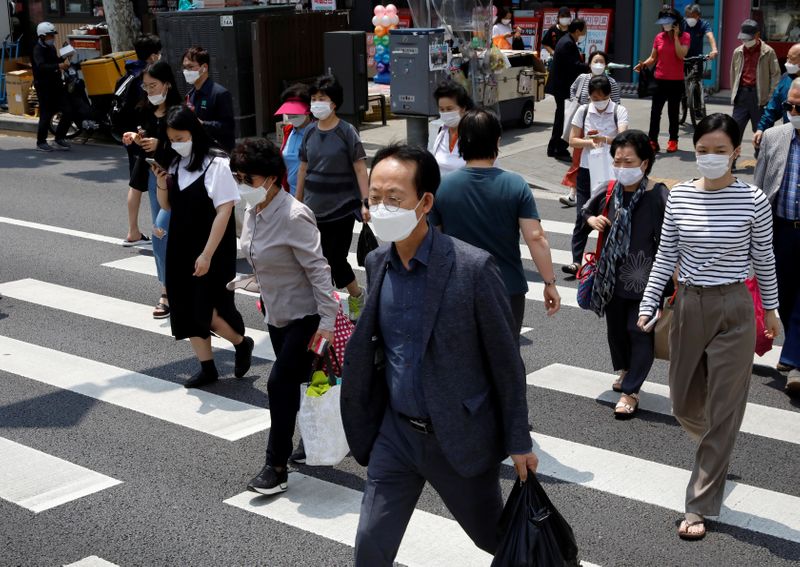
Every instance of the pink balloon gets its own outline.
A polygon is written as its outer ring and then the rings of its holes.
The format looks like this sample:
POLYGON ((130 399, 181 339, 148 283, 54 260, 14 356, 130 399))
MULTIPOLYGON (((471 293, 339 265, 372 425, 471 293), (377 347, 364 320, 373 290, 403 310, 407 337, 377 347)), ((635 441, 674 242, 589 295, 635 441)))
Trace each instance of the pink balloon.
POLYGON ((390 16, 391 15, 397 14, 397 7, 393 4, 388 4, 385 8, 386 14, 387 12, 390 16))
POLYGON ((385 14, 385 10, 384 6, 380 5, 378 5, 374 7, 374 15, 380 17, 381 17, 385 14))

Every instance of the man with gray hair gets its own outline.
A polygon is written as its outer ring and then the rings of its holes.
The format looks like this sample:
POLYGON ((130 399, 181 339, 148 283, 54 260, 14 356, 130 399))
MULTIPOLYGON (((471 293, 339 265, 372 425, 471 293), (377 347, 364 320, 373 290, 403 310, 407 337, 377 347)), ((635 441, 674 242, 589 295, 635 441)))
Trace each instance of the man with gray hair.
POLYGON ((708 55, 709 59, 714 59, 719 55, 715 38, 709 22, 701 18, 701 7, 696 3, 685 6, 685 18, 682 24, 682 31, 690 35, 691 41, 687 57, 693 57, 703 55, 704 39, 708 39, 710 47, 710 51, 708 55))
POLYGON ((785 65, 786 71, 773 92, 769 102, 764 109, 753 138, 753 144, 756 149, 759 148, 764 131, 773 126, 782 116, 784 124, 789 122, 788 114, 782 110, 782 105, 786 101, 789 89, 792 83, 800 74, 800 43, 796 43, 789 48, 785 65))
POLYGON ((754 183, 763 190, 771 202, 774 214, 773 219, 774 247, 779 299, 779 315, 785 330, 785 339, 777 369, 788 374, 785 388, 788 395, 800 395, 800 265, 797 261, 800 256, 800 78, 796 78, 791 84, 787 97, 782 106, 783 111, 789 114, 789 123, 765 130, 761 142, 761 150, 755 171, 754 183))

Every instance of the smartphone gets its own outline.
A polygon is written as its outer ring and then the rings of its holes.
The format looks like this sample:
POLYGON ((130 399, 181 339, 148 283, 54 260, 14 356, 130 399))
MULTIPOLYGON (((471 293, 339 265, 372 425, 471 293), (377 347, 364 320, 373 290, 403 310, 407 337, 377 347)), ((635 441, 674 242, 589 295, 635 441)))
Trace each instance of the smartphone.
POLYGON ((158 163, 154 158, 149 158, 149 157, 144 160, 150 165, 153 166, 161 170, 165 170, 165 168, 158 163))
POLYGON ((654 328, 656 323, 660 318, 661 314, 661 310, 658 310, 655 315, 651 318, 643 328, 644 333, 645 332, 649 332, 654 328))

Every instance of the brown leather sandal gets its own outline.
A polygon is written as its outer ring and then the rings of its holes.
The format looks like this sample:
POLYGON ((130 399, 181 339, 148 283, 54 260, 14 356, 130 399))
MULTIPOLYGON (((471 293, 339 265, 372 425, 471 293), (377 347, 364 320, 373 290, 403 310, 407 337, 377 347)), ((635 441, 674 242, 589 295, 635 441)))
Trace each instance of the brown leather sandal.
POLYGON ((707 532, 705 524, 705 520, 699 520, 691 522, 684 519, 681 523, 678 529, 678 534, 681 539, 689 541, 695 541, 703 539, 706 535, 707 532), (703 530, 691 532, 690 529, 701 525, 702 529, 703 530))
POLYGON ((170 307, 167 301, 167 295, 163 293, 160 297, 159 301, 155 307, 153 313, 153 319, 162 319, 170 317, 170 307))

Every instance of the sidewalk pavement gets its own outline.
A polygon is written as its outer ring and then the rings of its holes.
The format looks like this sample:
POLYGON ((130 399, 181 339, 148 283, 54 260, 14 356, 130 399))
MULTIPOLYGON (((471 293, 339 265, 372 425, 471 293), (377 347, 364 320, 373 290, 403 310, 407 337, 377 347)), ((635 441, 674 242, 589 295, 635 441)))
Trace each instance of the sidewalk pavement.
MULTIPOLYGON (((552 128, 552 120, 555 110, 554 100, 549 96, 535 106, 534 124, 529 129, 509 128, 503 132, 498 163, 502 168, 519 173, 535 188, 537 197, 556 199, 567 191, 560 183, 570 165, 545 156, 552 128)), ((692 144, 692 126, 688 124, 681 127, 679 137, 679 151, 670 155, 663 151, 657 156, 651 178, 666 182, 669 186, 697 175, 692 144)), ((361 137, 370 159, 382 147, 390 143, 403 141, 406 137, 406 124, 404 119, 393 119, 384 127, 379 122, 362 124, 361 137)), ((651 99, 623 98, 622 103, 629 112, 630 127, 648 131, 651 99)), ((744 181, 752 183, 755 164, 752 142, 752 132, 748 129, 745 133, 741 157, 738 161, 737 176, 744 181)), ((0 112, 0 130, 36 132, 37 120, 0 112)), ((666 106, 662 118, 661 134, 659 142, 663 149, 668 142, 666 106)), ((732 112, 729 104, 707 104, 707 112, 732 112)))

